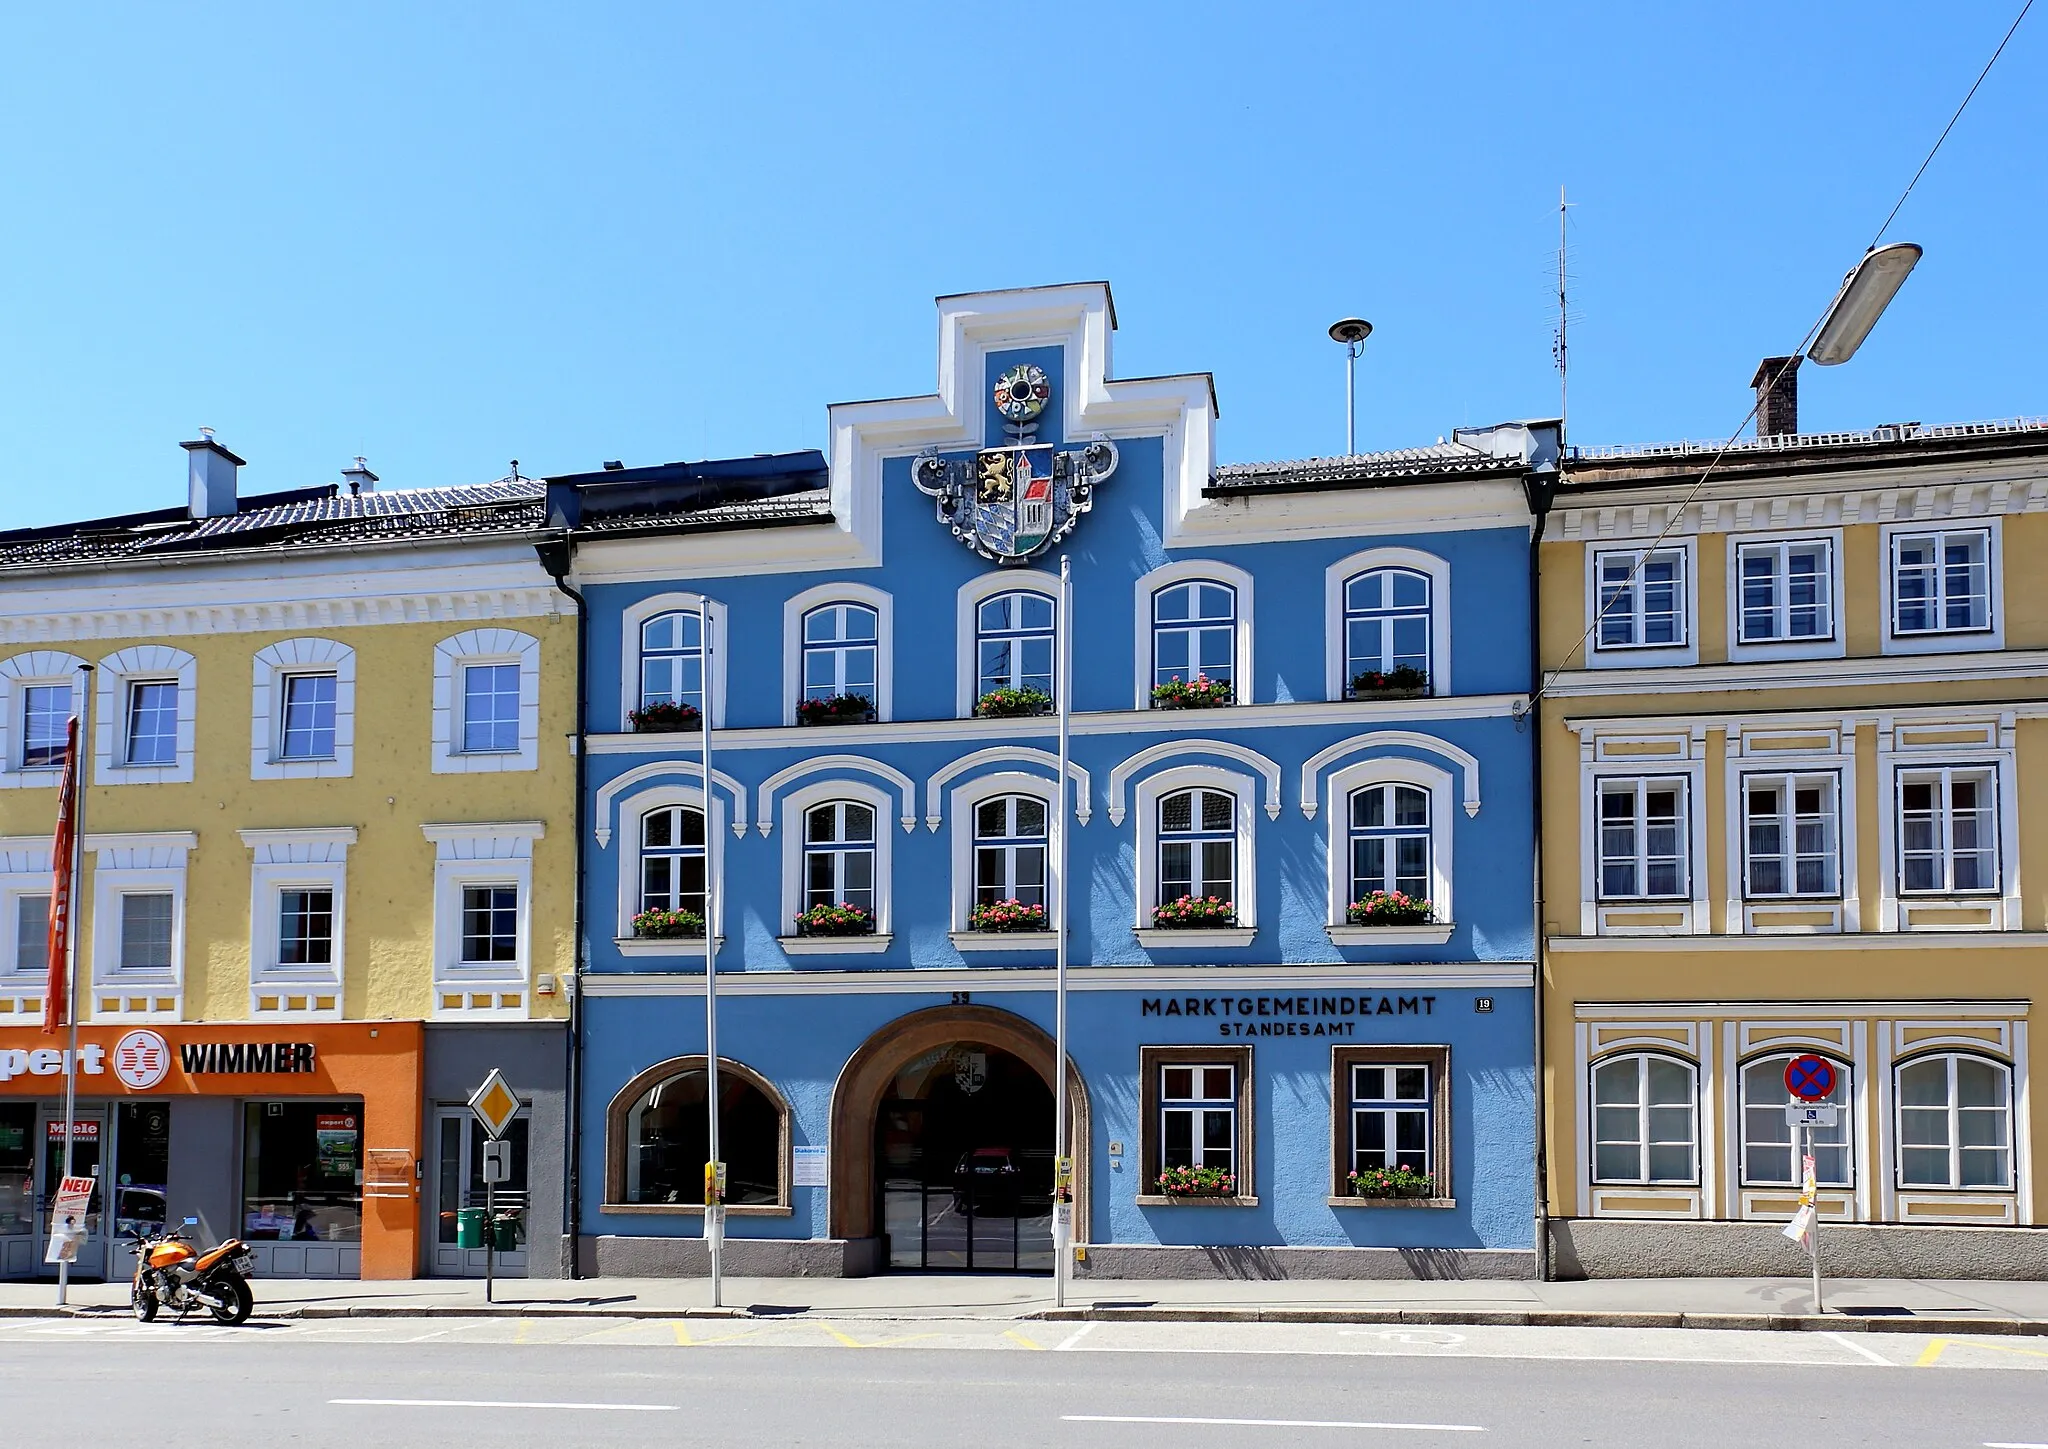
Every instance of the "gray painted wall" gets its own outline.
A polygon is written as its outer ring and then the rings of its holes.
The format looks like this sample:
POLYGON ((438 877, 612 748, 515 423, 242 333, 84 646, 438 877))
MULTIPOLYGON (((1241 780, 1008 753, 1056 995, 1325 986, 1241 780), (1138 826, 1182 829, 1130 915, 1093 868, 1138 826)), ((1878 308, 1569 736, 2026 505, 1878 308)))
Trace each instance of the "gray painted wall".
MULTIPOLYGON (((169 1098, 170 1156, 167 1189, 167 1215, 174 1226, 185 1215, 200 1218, 200 1240, 210 1244, 241 1234, 238 1118, 242 1104, 237 1098, 178 1096, 169 1098)), ((115 1255, 116 1268, 132 1267, 132 1259, 124 1253, 115 1255)))
MULTIPOLYGON (((528 1276, 562 1276, 563 1196, 566 1156, 565 1080, 566 1027, 561 1024, 428 1024, 425 1031, 425 1089, 427 1105, 427 1173, 430 1179, 437 1169, 437 1145, 433 1138, 432 1108, 463 1105, 492 1068, 499 1069, 530 1111, 529 1144, 528 1276)), ((427 1219, 433 1208, 432 1182, 425 1182, 421 1196, 423 1254, 430 1260, 435 1224, 427 1219)))

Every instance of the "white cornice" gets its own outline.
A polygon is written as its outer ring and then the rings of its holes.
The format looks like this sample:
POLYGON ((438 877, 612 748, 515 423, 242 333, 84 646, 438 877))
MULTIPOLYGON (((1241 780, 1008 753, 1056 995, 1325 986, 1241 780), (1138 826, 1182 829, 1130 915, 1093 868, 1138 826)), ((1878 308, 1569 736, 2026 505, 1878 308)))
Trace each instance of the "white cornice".
POLYGON ((1787 1000, 1635 1001, 1581 1001, 1574 1003, 1574 1013, 1579 1020, 1614 1019, 1661 1020, 1690 1015, 1738 1013, 1748 1018, 1790 1016, 1838 1019, 1847 1014, 1917 1015, 1938 1017, 2008 1017, 2028 1014, 2028 1001, 1962 1000, 1952 998, 1876 999, 1851 997, 1836 1000, 1794 999, 1787 1000))
POLYGON ((199 843, 198 833, 191 831, 164 831, 160 832, 88 833, 83 837, 83 845, 86 850, 153 849, 188 851, 196 849, 199 843))
POLYGON ((1630 936, 1599 937, 1547 936, 1545 948, 1554 953, 1612 953, 1680 954, 1698 952, 1750 951, 1762 954, 1785 952, 1888 950, 1958 951, 1980 949, 2048 949, 2048 932, 2012 931, 1952 932, 1909 931, 1889 932, 1736 935, 1630 936))
POLYGON ((537 820, 523 821, 439 823, 425 823, 420 826, 422 834, 428 841, 436 843, 470 840, 518 839, 533 841, 545 836, 545 823, 537 820))
POLYGON ((1547 536, 1561 542, 1656 537, 1669 528, 1677 535, 1825 527, 2048 511, 2048 476, 2034 460, 1997 460, 1973 465, 1914 465, 1864 472, 1830 474, 1823 468, 1762 480, 1731 473, 1709 483, 1695 500, 1687 501, 1698 475, 1674 477, 1668 484, 1651 487, 1573 487, 1558 501, 1547 536))
MULTIPOLYGON (((1070 731, 1075 735, 1184 734, 1198 725, 1212 731, 1341 725, 1368 727, 1378 724, 1512 717, 1526 707, 1526 695, 1475 695, 1411 700, 1315 702, 1230 706, 1208 711, 1112 711, 1073 714, 1070 731)), ((1050 716, 1025 719, 958 719, 833 726, 788 726, 716 730, 714 750, 848 747, 962 741, 1002 742, 1023 739, 1057 739, 1057 721, 1050 716)), ((655 754, 695 756, 695 733, 617 733, 589 735, 587 745, 591 754, 655 754)))
POLYGON ((1566 671, 1554 676, 1543 693, 1554 698, 1615 698, 1632 694, 1749 693, 1768 689, 1881 687, 1894 685, 1976 683, 2010 680, 2048 680, 2048 650, 2013 650, 1982 653, 1874 656, 1854 658, 1566 671))
POLYGON ((1841 729, 1849 732, 1863 726, 1881 726, 1887 722, 1924 724, 1979 723, 2007 716, 2017 719, 2048 719, 2048 701, 2015 701, 1960 704, 1829 709, 1808 707, 1762 708, 1741 713, 1709 712, 1689 714, 1566 716, 1564 726, 1579 736, 1623 736, 1737 729, 1841 729))
POLYGON ((327 827, 239 829, 237 833, 244 845, 253 848, 273 844, 334 845, 352 846, 357 843, 359 832, 355 826, 327 827))
MULTIPOLYGON (((1533 967, 1524 962, 1405 964, 1379 966, 1314 964, 1243 967, 1082 967, 1069 970, 1069 987, 1077 991, 1283 991, 1293 994, 1326 994, 1332 991, 1408 992, 1528 989, 1533 983, 1533 967)), ((720 971, 718 985, 720 996, 893 995, 967 990, 999 993, 1050 993, 1056 974, 1051 968, 948 968, 826 971, 809 969, 720 971)), ((589 997, 704 996, 702 973, 584 972, 579 987, 589 997)))

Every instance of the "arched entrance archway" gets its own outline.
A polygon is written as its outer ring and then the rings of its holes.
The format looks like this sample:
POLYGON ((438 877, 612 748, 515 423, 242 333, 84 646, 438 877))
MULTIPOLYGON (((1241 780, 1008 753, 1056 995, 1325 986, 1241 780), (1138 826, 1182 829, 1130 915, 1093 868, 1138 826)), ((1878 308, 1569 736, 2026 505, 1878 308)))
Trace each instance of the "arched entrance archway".
MULTIPOLYGON (((964 1005, 931 1008, 901 1017, 878 1030, 850 1059, 835 1088, 832 1112, 829 1224, 832 1237, 851 1240, 876 1239, 885 1230, 879 1216, 883 1194, 877 1168, 878 1130, 885 1102, 932 1101, 943 1116, 978 1071, 1010 1072, 1007 1058, 1036 1078, 1046 1120, 1043 1142, 1049 1144, 1054 1051, 1052 1038, 1033 1023, 1010 1012, 984 1006, 964 1005), (991 1061, 980 1064, 943 1056, 955 1047, 970 1057, 978 1050, 991 1061), (907 1085, 912 1097, 897 1096, 907 1085)), ((1070 1060, 1065 1071, 1071 1151, 1076 1161, 1074 1241, 1087 1242, 1087 1182, 1091 1121, 1085 1086, 1070 1060)), ((950 1139, 932 1144, 945 1158, 936 1174, 924 1163, 924 1177, 950 1180, 959 1169, 963 1148, 950 1139)), ((965 1204, 975 1201, 971 1160, 962 1187, 965 1204)), ((1012 1143, 973 1144, 997 1149, 1012 1143)))

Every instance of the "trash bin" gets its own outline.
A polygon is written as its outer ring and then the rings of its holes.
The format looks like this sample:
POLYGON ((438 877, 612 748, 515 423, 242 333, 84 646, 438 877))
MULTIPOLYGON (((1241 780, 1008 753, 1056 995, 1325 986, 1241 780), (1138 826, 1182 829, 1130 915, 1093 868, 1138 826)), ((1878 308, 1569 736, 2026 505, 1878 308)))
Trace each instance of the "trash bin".
POLYGON ((484 1239, 486 1215, 484 1208, 462 1208, 456 1213, 457 1227, 456 1239, 458 1248, 466 1250, 482 1249, 485 1245, 484 1239))
POLYGON ((493 1247, 498 1254, 509 1254, 519 1250, 519 1222, 516 1215, 504 1214, 495 1218, 493 1222, 493 1247))

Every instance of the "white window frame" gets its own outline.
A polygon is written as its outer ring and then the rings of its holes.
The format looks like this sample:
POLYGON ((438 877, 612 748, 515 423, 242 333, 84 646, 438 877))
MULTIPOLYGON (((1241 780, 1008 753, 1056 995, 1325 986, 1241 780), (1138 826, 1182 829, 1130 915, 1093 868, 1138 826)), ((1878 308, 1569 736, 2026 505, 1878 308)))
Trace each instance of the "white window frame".
POLYGON ((1761 768, 1737 770, 1736 810, 1732 817, 1738 838, 1738 875, 1741 899, 1745 902, 1789 903, 1842 901, 1847 891, 1845 838, 1844 783, 1840 769, 1791 770, 1761 768), (1809 892, 1797 890, 1796 816, 1791 806, 1800 785, 1821 783, 1830 796, 1833 837, 1834 890, 1822 892, 1809 892), (1787 866, 1786 878, 1791 888, 1778 892, 1759 892, 1753 885, 1751 875, 1749 788, 1752 782, 1777 781, 1787 808, 1778 818, 1786 826, 1784 859, 1787 866))
MULTIPOLYGON (((1255 822, 1260 784, 1250 775, 1205 764, 1187 764, 1160 770, 1137 781, 1133 808, 1137 825, 1133 927, 1152 938, 1151 916, 1159 891, 1159 803, 1164 797, 1192 788, 1225 791, 1234 796, 1235 864, 1237 897, 1233 902, 1238 924, 1230 929, 1243 934, 1247 945, 1258 924, 1258 883, 1255 822)), ((1160 945, 1215 933, 1173 929, 1159 934, 1160 945)))
POLYGON ((781 912, 777 932, 785 949, 819 954, 873 952, 887 949, 893 926, 893 825, 898 805, 890 792, 859 780, 839 777, 813 780, 784 794, 781 799, 781 912), (874 875, 876 929, 872 936, 798 938, 793 919, 804 906, 805 819, 810 808, 837 801, 857 802, 873 810, 875 818, 874 875))
POLYGON ((2005 838, 2011 821, 2004 811, 2001 772, 1996 763, 1900 765, 1893 774, 1893 819, 1892 886, 1901 900, 1995 898, 2005 893, 2005 838), (1943 838, 1938 851, 1946 876, 1952 880, 1955 857, 1951 789, 1958 778, 1979 780, 1991 812, 1994 835, 1990 852, 1996 877, 1990 886, 1961 889, 1946 885, 1929 890, 1908 890, 1905 884, 1904 809, 1903 793, 1909 784, 1933 782, 1937 788, 1937 815, 1943 838))
POLYGON ((57 766, 22 766, 24 689, 33 686, 65 686, 71 688, 74 713, 79 709, 79 673, 88 662, 65 652, 41 650, 29 651, 0 660, 0 788, 56 788, 64 772, 57 766))
POLYGON ((540 723, 540 643, 535 637, 515 630, 494 628, 471 630, 443 640, 435 645, 431 731, 431 769, 433 773, 492 773, 537 770, 540 723), (466 670, 473 665, 517 665, 519 674, 518 745, 513 751, 468 751, 463 748, 466 699, 466 670))
MULTIPOLYGON (((640 705, 643 624, 657 616, 671 612, 697 612, 699 595, 691 592, 667 592, 643 598, 621 611, 621 674, 618 716, 614 728, 620 732, 631 732, 630 713, 640 705)), ((710 633, 710 656, 705 673, 712 697, 713 728, 724 728, 727 722, 727 650, 723 647, 727 637, 727 606, 716 599, 708 599, 706 612, 710 633)))
POLYGON ((979 681, 979 607, 989 599, 1005 594, 1023 592, 1042 594, 1052 601, 1054 611, 1055 697, 1059 673, 1071 678, 1071 639, 1059 616, 1060 581, 1056 575, 1040 570, 995 570, 972 578, 956 592, 956 718, 973 718, 979 681))
POLYGON ((251 778, 260 780, 349 778, 353 775, 356 662, 355 650, 337 641, 318 637, 303 637, 276 642, 255 654, 251 725, 251 778), (282 748, 286 680, 294 675, 332 673, 336 679, 334 756, 318 759, 284 758, 282 748))
POLYGON ((50 861, 51 839, 44 837, 0 837, 0 1000, 11 1002, 11 1020, 25 1022, 40 1011, 48 980, 46 968, 23 969, 15 952, 18 938, 20 902, 25 897, 50 897, 53 893, 53 874, 50 861))
POLYGON ((832 604, 855 604, 875 610, 876 617, 876 681, 874 705, 876 722, 893 720, 893 596, 876 587, 841 580, 818 585, 787 598, 783 607, 783 711, 779 724, 794 724, 798 702, 804 698, 802 677, 803 657, 803 619, 813 609, 832 604))
POLYGON ((2006 712, 1906 717, 1881 716, 1878 721, 1879 931, 1950 931, 2023 930, 2017 755, 2017 715, 2006 712), (1941 770, 1990 770, 1996 777, 1998 891, 1950 895, 1901 892, 1900 834, 1901 777, 1941 770), (1958 920, 1958 912, 1982 912, 1979 920, 1958 920))
POLYGON ((100 660, 95 683, 94 755, 94 783, 100 785, 187 783, 193 780, 196 754, 196 661, 190 653, 163 645, 144 645, 123 649, 100 660), (174 761, 166 764, 128 764, 131 701, 134 685, 159 682, 175 684, 177 703, 174 761))
POLYGON ((2002 517, 1986 517, 1940 523, 1931 521, 1884 525, 1880 530, 1883 576, 1881 653, 1888 654, 1997 651, 2005 648, 2005 621, 2002 546, 2002 517), (1903 632, 1897 631, 1897 544, 1900 537, 1974 532, 1986 535, 1989 628, 1978 630, 1943 630, 1903 632))
POLYGON ((92 1018, 109 1020, 174 1021, 181 1019, 187 955, 187 887, 189 854, 199 843, 195 832, 87 835, 83 848, 96 853, 92 885, 91 974, 92 1018), (122 969, 122 896, 154 893, 172 896, 172 960, 167 970, 144 973, 122 969))
MULTIPOLYGON (((1749 1071, 1762 1064, 1783 1066, 1806 1052, 1779 1048, 1746 1058, 1735 1065, 1733 1086, 1736 1093, 1736 1180, 1742 1189, 1783 1189, 1800 1187, 1801 1130, 1787 1126, 1782 1109, 1793 1102, 1789 1091, 1781 1085, 1771 1102, 1754 1103, 1749 1095, 1748 1080, 1749 1071), (1753 1106, 1766 1114, 1775 1112, 1775 1122, 1790 1133, 1789 1143, 1760 1143, 1771 1148, 1787 1146, 1792 1177, 1782 1180, 1751 1177, 1749 1168, 1750 1112, 1753 1106)), ((1837 1108, 1837 1122, 1843 1141, 1820 1145, 1843 1149, 1844 1180, 1817 1179, 1820 1189, 1852 1193, 1856 1188, 1858 1130, 1854 1068, 1835 1053, 1817 1053, 1829 1061, 1836 1071, 1836 1087, 1826 1100, 1837 1108)))
POLYGON ((422 834, 436 846, 434 885, 433 1014, 434 1018, 526 1020, 531 1015, 533 947, 532 937, 533 845, 546 834, 540 821, 422 824, 422 834), (518 891, 518 956, 513 962, 466 963, 461 960, 464 888, 509 885, 518 891))
MULTIPOLYGON (((639 913, 644 847, 641 820, 650 811, 676 806, 705 811, 703 792, 698 787, 676 783, 647 788, 617 801, 617 840, 621 846, 618 865, 614 943, 624 955, 702 956, 703 945, 700 938, 642 940, 633 935, 633 918, 639 913)), ((723 887, 729 880, 723 846, 730 817, 725 802, 716 789, 706 819, 706 851, 708 867, 723 887)), ((730 892, 723 888, 712 893, 712 918, 705 927, 722 943, 724 936, 724 908, 730 892)))
POLYGON ((1256 684, 1254 647, 1254 601, 1253 578, 1246 570, 1215 560, 1189 560, 1161 566, 1140 577, 1134 584, 1134 709, 1151 710, 1154 667, 1153 595, 1164 589, 1187 582, 1208 582, 1235 589, 1234 705, 1253 704, 1256 684))
POLYGON ((1225 1168, 1242 1191, 1247 1179, 1241 1159, 1244 1138, 1240 1116, 1243 1094, 1239 1063, 1222 1055, 1208 1061, 1176 1060, 1154 1062, 1151 1069, 1159 1075, 1157 1118, 1152 1127, 1157 1135, 1157 1152, 1161 1170, 1169 1170, 1165 1126, 1170 1115, 1180 1113, 1190 1117, 1191 1149, 1195 1161, 1186 1166, 1201 1168, 1209 1166, 1201 1160, 1205 1153, 1203 1125, 1208 1118, 1221 1115, 1229 1124, 1229 1164, 1225 1168), (1198 1092, 1209 1072, 1220 1070, 1229 1073, 1230 1092, 1222 1098, 1203 1095, 1169 1098, 1164 1091, 1166 1072, 1181 1070, 1192 1072, 1191 1087, 1198 1092))
POLYGON ((1387 1126, 1385 1154, 1390 1160, 1386 1167, 1407 1167, 1394 1143, 1398 1117, 1420 1113, 1425 1125, 1422 1174, 1441 1183, 1438 1139, 1439 1105, 1439 1061, 1421 1053, 1404 1060, 1391 1055, 1400 1048, 1390 1046, 1387 1059, 1349 1060, 1344 1064, 1343 1153, 1345 1173, 1359 1171, 1358 1162, 1361 1150, 1358 1127, 1361 1116, 1380 1117, 1387 1126), (1381 1070, 1391 1074, 1403 1070, 1421 1070, 1425 1091, 1419 1100, 1395 1096, 1363 1097, 1356 1091, 1360 1071, 1381 1070))
POLYGON ((1592 786, 1593 879, 1591 883, 1593 898, 1603 904, 1677 905, 1693 899, 1695 872, 1698 868, 1693 841, 1693 781, 1687 773, 1608 773, 1597 775, 1592 786), (1678 787, 1680 815, 1674 826, 1683 851, 1680 860, 1681 878, 1676 892, 1656 894, 1641 891, 1626 895, 1608 895, 1604 886, 1603 816, 1600 806, 1611 785, 1633 784, 1637 807, 1633 820, 1638 842, 1634 858, 1639 874, 1639 885, 1647 886, 1648 862, 1645 846, 1647 828, 1642 799, 1650 786, 1669 784, 1678 787))
POLYGON ((250 922, 250 1011, 252 1019, 341 1020, 346 962, 346 863, 348 850, 359 838, 355 827, 241 829, 240 839, 252 852, 250 922), (327 965, 285 965, 280 962, 280 897, 285 890, 328 890, 333 897, 331 962, 327 965))
MULTIPOLYGON (((1590 631, 1584 653, 1587 668, 1633 668, 1697 664, 1698 660, 1698 577, 1696 540, 1691 537, 1670 537, 1659 543, 1651 539, 1586 545, 1585 624, 1590 631), (1602 644, 1600 627, 1600 577, 1604 560, 1617 557, 1637 558, 1652 551, 1676 553, 1681 558, 1680 619, 1681 640, 1673 644, 1602 644)), ((1640 590, 1640 578, 1632 587, 1640 590)))
POLYGON ((1447 771, 1422 761, 1401 757, 1380 757, 1357 761, 1331 773, 1327 779, 1326 842, 1327 921, 1333 937, 1341 944, 1439 944, 1448 938, 1456 919, 1453 902, 1455 821, 1464 816, 1454 805, 1455 778, 1447 771), (1350 903, 1350 801, 1356 790, 1383 784, 1409 785, 1424 790, 1429 797, 1430 897, 1437 919, 1432 924, 1414 927, 1349 927, 1346 916, 1350 903))
POLYGON ((1894 1165, 1894 1190, 1901 1192, 1948 1192, 1986 1194, 2007 1194, 2015 1192, 2021 1180, 2017 1119, 2021 1109, 2018 1093, 2024 1079, 2012 1063, 1984 1052, 1952 1049, 1918 1053, 1892 1064, 1891 1121, 1888 1125, 1894 1165), (1964 1057, 2002 1072, 2005 1084, 2005 1104, 2002 1110, 2005 1127, 2004 1147, 2007 1182, 2002 1186, 1961 1184, 1961 1156, 1960 1111, 1956 1089, 1956 1062, 1964 1057), (1900 1079, 1904 1071, 1936 1059, 1946 1063, 1948 1086, 1946 1113, 1948 1121, 1949 1181, 1939 1184, 1906 1181, 1904 1129, 1908 1110, 1926 1111, 1931 1109, 1905 1107, 1900 1079))
POLYGON ((1589 1156, 1586 1165, 1589 1183, 1595 1188, 1623 1186, 1648 1189, 1703 1188, 1705 1181, 1703 1158, 1703 1074, 1700 1064, 1676 1053, 1652 1050, 1631 1050, 1611 1053, 1589 1063, 1585 1079, 1586 1141, 1589 1156), (1649 1154, 1652 1143, 1649 1127, 1647 1092, 1647 1060, 1662 1060, 1684 1067, 1691 1080, 1690 1175, 1683 1179, 1649 1177, 1649 1154), (1599 1145, 1597 1077, 1602 1070, 1624 1061, 1637 1061, 1638 1084, 1636 1102, 1638 1133, 1636 1140, 1639 1175, 1625 1178, 1604 1178, 1599 1175, 1599 1145))
POLYGON ((1422 550, 1402 547, 1364 549, 1332 564, 1325 570, 1325 699, 1338 702, 1347 699, 1346 585, 1360 574, 1383 568, 1402 568, 1425 574, 1430 581, 1429 673, 1432 696, 1441 697, 1452 693, 1450 606, 1450 565, 1447 559, 1422 550))
MULTIPOLYGON (((1840 658, 1846 655, 1846 626, 1843 618, 1845 578, 1841 529, 1827 529, 1734 535, 1729 538, 1726 589, 1727 638, 1730 661, 1753 661, 1840 658), (1743 637, 1742 560, 1744 553, 1754 550, 1779 550, 1781 558, 1788 545, 1820 544, 1828 554, 1823 575, 1828 591, 1826 635, 1809 638, 1747 640, 1743 637)), ((1781 594, 1775 610, 1781 617, 1787 608, 1782 595, 1783 573, 1774 575, 1781 594)))
POLYGON ((968 924, 974 902, 975 806, 995 796, 1022 795, 1038 799, 1046 806, 1048 825, 1047 874, 1048 930, 1057 928, 1058 905, 1064 901, 1056 836, 1059 787, 1054 780, 1020 771, 995 771, 954 787, 949 793, 952 898, 950 911, 956 946, 963 936, 987 938, 970 944, 1002 950, 1005 933, 970 933, 968 924))

